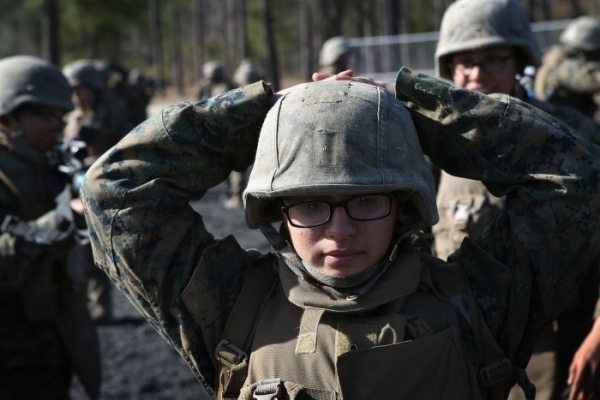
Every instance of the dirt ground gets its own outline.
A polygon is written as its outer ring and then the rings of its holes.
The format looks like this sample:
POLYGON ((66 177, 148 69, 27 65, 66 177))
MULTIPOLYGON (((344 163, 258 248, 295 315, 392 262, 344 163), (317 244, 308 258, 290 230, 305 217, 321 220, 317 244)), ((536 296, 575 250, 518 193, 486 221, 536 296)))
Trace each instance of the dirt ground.
MULTIPOLYGON (((156 332, 139 314, 122 294, 115 289, 112 293, 114 305, 115 318, 113 322, 105 325, 97 326, 100 338, 103 372, 102 394, 99 400, 168 400, 209 399, 184 361, 156 332)), ((229 210, 224 208, 218 199, 226 193, 225 183, 210 190, 201 201, 192 205, 204 218, 207 228, 217 239, 232 233, 243 247, 253 247, 263 251, 268 251, 268 245, 260 232, 248 229, 244 223, 243 211, 241 209, 229 210)), ((71 393, 73 400, 85 400, 89 399, 76 380, 71 393)))

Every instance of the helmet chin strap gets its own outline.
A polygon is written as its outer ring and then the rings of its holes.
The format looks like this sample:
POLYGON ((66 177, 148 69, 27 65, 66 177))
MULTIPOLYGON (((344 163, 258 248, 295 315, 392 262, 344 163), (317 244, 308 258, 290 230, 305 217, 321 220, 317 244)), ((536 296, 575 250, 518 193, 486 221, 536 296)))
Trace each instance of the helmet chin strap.
POLYGON ((259 228, 270 243, 279 258, 283 259, 288 267, 300 278, 305 281, 319 286, 324 285, 338 289, 353 288, 357 289, 349 297, 353 300, 368 292, 371 288, 387 270, 395 259, 401 242, 418 231, 416 230, 410 230, 404 233, 396 239, 387 254, 379 261, 373 265, 358 273, 347 277, 338 277, 329 275, 324 273, 317 268, 307 263, 300 258, 288 240, 270 224, 260 224, 259 228))

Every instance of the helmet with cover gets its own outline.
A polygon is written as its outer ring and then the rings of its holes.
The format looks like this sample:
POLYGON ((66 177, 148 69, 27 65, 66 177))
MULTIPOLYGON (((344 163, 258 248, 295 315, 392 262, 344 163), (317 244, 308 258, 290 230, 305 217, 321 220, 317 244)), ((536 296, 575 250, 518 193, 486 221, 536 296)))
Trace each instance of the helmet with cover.
POLYGON ((325 41, 322 46, 319 56, 319 63, 320 67, 325 67, 333 65, 337 63, 340 57, 349 52, 349 49, 346 38, 342 36, 335 36, 325 41))
POLYGON ((256 82, 260 80, 261 78, 259 74, 250 59, 244 59, 236 69, 233 76, 233 80, 236 85, 241 86, 247 85, 256 82))
POLYGON ((528 14, 517 0, 458 0, 450 5, 443 16, 440 31, 440 36, 435 55, 436 63, 436 71, 439 76, 446 79, 452 79, 452 73, 449 63, 453 54, 468 51, 480 50, 502 46, 508 46, 515 47, 520 53, 521 69, 528 65, 539 66, 541 62, 541 54, 538 43, 531 29, 528 14))
POLYGON ((568 25, 568 26, 559 37, 559 42, 574 49, 588 51, 595 51, 600 50, 600 19, 589 16, 583 16, 578 18, 568 25))
POLYGON ((203 64, 203 74, 204 78, 217 81, 223 81, 225 78, 225 73, 223 65, 217 61, 209 61, 203 64))
POLYGON ((19 55, 8 57, 0 60, 0 116, 8 115, 22 105, 27 104, 33 104, 63 109, 69 111, 73 109, 71 98, 72 90, 67 80, 58 67, 47 61, 36 57, 19 55))
POLYGON ((63 67, 63 72, 72 87, 83 86, 88 86, 97 91, 101 91, 105 89, 106 83, 105 75, 92 60, 81 59, 69 63, 63 67))
POLYGON ((411 192, 410 200, 418 212, 418 219, 422 225, 434 225, 438 219, 432 175, 422 152, 414 125, 406 108, 382 87, 351 81, 325 81, 298 86, 283 96, 269 112, 263 124, 258 144, 255 161, 244 196, 247 224, 252 229, 281 220, 282 216, 278 206, 278 199, 283 196, 314 195, 337 195, 400 192, 411 192))

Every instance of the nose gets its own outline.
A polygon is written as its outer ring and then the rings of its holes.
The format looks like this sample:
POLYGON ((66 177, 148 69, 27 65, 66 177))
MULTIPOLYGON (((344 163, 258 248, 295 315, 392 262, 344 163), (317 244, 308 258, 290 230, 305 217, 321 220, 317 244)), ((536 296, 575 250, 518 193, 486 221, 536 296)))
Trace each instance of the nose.
POLYGON ((348 237, 353 236, 356 232, 356 221, 350 218, 343 207, 335 207, 332 211, 331 219, 326 225, 326 232, 327 236, 333 238, 337 240, 342 240, 348 237))

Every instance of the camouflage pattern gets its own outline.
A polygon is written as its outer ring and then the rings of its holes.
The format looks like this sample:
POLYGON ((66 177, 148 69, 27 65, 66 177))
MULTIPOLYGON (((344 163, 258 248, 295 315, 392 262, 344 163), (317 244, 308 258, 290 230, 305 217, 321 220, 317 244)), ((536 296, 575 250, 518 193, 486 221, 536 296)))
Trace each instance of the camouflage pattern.
POLYGON ((452 55, 460 52, 484 49, 501 46, 510 46, 519 49, 524 57, 522 68, 528 65, 538 66, 541 61, 541 53, 536 38, 531 30, 528 14, 518 0, 458 0, 449 6, 442 19, 439 39, 435 54, 436 72, 439 76, 448 79, 452 79, 452 72, 449 65, 452 55))
POLYGON ((590 51, 600 50, 600 19, 589 16, 582 16, 573 21, 569 25, 562 33, 559 38, 559 42, 568 47, 579 50, 590 51))
MULTIPOLYGON (((101 267, 164 338, 180 353, 207 389, 215 382, 213 354, 243 282, 245 272, 277 262, 273 255, 259 257, 255 251, 243 251, 232 236, 217 241, 205 228, 201 218, 188 204, 199 198, 210 188, 220 183, 232 169, 242 170, 254 160, 260 128, 275 99, 261 82, 195 104, 183 103, 168 107, 136 128, 91 167, 81 190, 96 263, 101 267), (197 292, 187 292, 192 285, 197 292), (194 301, 183 301, 189 295, 194 301)), ((493 336, 517 365, 525 366, 541 329, 565 307, 564 300, 576 290, 598 253, 592 244, 599 240, 600 182, 598 149, 556 119, 509 96, 491 97, 459 89, 442 81, 404 69, 399 73, 396 87, 397 97, 409 108, 425 153, 438 165, 459 176, 482 180, 497 196, 507 196, 507 205, 493 226, 475 243, 468 239, 452 258, 468 272, 473 291, 493 336)))
POLYGON ((555 45, 548 49, 544 56, 542 65, 538 68, 534 84, 535 96, 540 99, 548 101, 558 105, 564 105, 576 108, 600 124, 600 61, 589 58, 584 52, 567 48, 561 45, 555 45))
POLYGON ((64 66, 62 72, 67 78, 71 87, 84 86, 88 86, 97 91, 103 91, 106 87, 106 82, 102 72, 96 66, 92 60, 87 60, 83 59, 71 62, 64 66))
MULTIPOLYGON (((9 229, 0 231, 0 343, 0 398, 26 398, 64 399, 68 397, 72 374, 76 372, 91 398, 99 397, 100 381, 100 365, 97 335, 85 308, 85 280, 78 265, 69 265, 66 261, 66 253, 75 243, 76 233, 72 215, 67 203, 71 197, 65 190, 65 180, 59 173, 51 157, 31 145, 22 134, 1 130, 0 136, 0 222, 9 215, 19 217, 36 235, 22 237, 9 229), (49 238, 43 244, 38 239, 42 237, 49 238)), ((24 97, 28 103, 71 109, 70 88, 57 67, 31 57, 11 57, 0 62, 0 78, 21 77, 13 82, 15 92, 17 82, 26 86, 20 93, 28 92, 28 76, 33 89, 24 97), (18 73, 12 68, 20 66, 18 73), (55 77, 55 82, 46 81, 55 77), (52 93, 51 88, 60 89, 52 93)))
MULTIPOLYGON (((436 200, 440 215, 440 222, 432 228, 435 239, 435 250, 438 257, 445 259, 460 247, 463 239, 468 236, 473 240, 477 239, 486 227, 492 223, 503 206, 504 200, 496 197, 480 182, 449 175, 447 172, 442 172, 436 200)), ((586 138, 593 143, 600 144, 600 126, 580 112, 570 107, 553 105, 553 104, 529 97, 525 89, 517 82, 511 95, 540 109, 559 119, 582 134, 586 138)))
POLYGON ((0 76, 0 116, 9 114, 21 105, 28 103, 33 103, 70 110, 74 109, 71 100, 72 91, 67 81, 58 68, 45 60, 29 56, 13 56, 0 60, 0 68, 3 72, 0 76))

